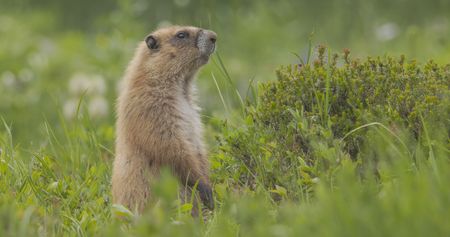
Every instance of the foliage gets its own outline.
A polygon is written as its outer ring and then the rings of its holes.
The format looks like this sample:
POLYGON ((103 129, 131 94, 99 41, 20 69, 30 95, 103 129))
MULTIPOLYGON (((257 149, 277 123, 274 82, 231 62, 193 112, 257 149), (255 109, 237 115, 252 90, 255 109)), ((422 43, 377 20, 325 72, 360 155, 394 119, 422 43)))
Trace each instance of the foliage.
MULTIPOLYGON (((449 132, 448 119, 450 115, 450 65, 441 66, 431 61, 422 66, 414 61, 407 62, 405 58, 396 59, 389 57, 368 58, 364 61, 349 59, 349 51, 345 51, 341 62, 338 55, 333 55, 328 63, 325 58, 325 48, 320 45, 318 59, 310 65, 291 65, 280 68, 277 73, 279 80, 260 84, 257 105, 246 107, 247 113, 244 124, 237 129, 233 126, 225 126, 219 148, 220 152, 215 155, 217 161, 215 173, 238 185, 270 190, 278 196, 287 196, 297 199, 306 192, 322 173, 331 173, 344 159, 351 158, 361 163, 363 167, 379 159, 361 151, 373 135, 367 131, 385 129, 400 140, 400 131, 407 130, 412 139, 420 140, 424 138, 423 121, 434 124, 435 129, 439 128, 449 132)), ((412 150, 413 146, 405 149, 412 150)))
POLYGON ((234 89, 244 94, 250 81, 266 81, 272 79, 272 75, 278 65, 289 64, 296 60, 295 54, 303 56, 308 54, 308 41, 324 42, 334 49, 351 48, 357 56, 402 53, 422 61, 432 57, 438 63, 448 62, 450 57, 450 6, 448 1, 438 0, 426 1, 410 0, 407 5, 397 1, 332 0, 325 2, 298 1, 274 2, 267 0, 236 1, 176 0, 171 1, 149 0, 78 1, 32 0, 0 0, 0 102, 0 114, 11 127, 15 139, 26 147, 39 147, 44 136, 43 123, 48 121, 59 134, 58 111, 67 110, 66 114, 73 114, 82 95, 73 92, 74 85, 82 84, 81 88, 92 86, 89 79, 101 76, 104 86, 104 94, 93 96, 94 92, 90 92, 84 100, 86 104, 80 107, 93 107, 99 102, 108 106, 107 116, 94 119, 101 127, 114 124, 113 108, 119 82, 137 44, 150 30, 169 24, 195 25, 215 30, 219 35, 217 52, 227 69, 228 78, 220 69, 218 56, 198 74, 199 95, 200 101, 207 123, 210 117, 229 118, 241 101, 234 99, 234 89), (221 100, 217 94, 213 74, 219 87, 226 88, 231 77, 236 88, 223 93, 224 101, 230 105, 228 112, 223 109, 221 100), (76 80, 78 75, 84 75, 87 80, 76 80))
MULTIPOLYGON (((360 75, 385 75, 394 81, 399 79, 398 73, 381 74, 387 72, 370 66, 371 59, 363 63, 352 61, 341 66, 319 60, 313 65, 283 67, 279 72, 279 81, 261 84, 256 105, 243 107, 248 115, 240 128, 236 130, 231 126, 224 127, 221 149, 213 153, 213 178, 217 208, 213 213, 205 215, 206 221, 190 218, 188 204, 181 205, 176 195, 178 184, 171 175, 165 174, 153 189, 157 202, 149 207, 142 216, 136 216, 121 206, 112 205, 110 198, 110 172, 113 153, 103 145, 114 139, 111 127, 99 127, 85 110, 80 110, 73 120, 66 121, 62 115, 59 121, 63 131, 62 136, 53 130, 50 124, 44 124, 46 136, 39 150, 26 150, 16 144, 9 126, 5 122, 0 133, 0 236, 148 236, 233 236, 237 235, 280 236, 316 235, 323 236, 393 235, 398 236, 443 236, 450 232, 445 221, 449 219, 450 193, 445 181, 450 178, 447 117, 438 118, 448 112, 448 68, 430 63, 423 65, 387 59, 373 59, 385 68, 395 68, 401 71, 400 75, 411 75, 397 85, 413 85, 424 93, 415 96, 438 96, 438 100, 418 100, 404 113, 398 113, 404 107, 393 107, 396 98, 374 101, 360 95, 364 90, 348 91, 344 94, 336 93, 338 87, 372 84, 373 92, 386 83, 392 83, 385 89, 395 91, 397 83, 371 80, 360 75), (349 95, 371 105, 350 106, 341 98, 349 95), (303 98, 297 87, 302 87, 301 92, 315 92, 318 96, 304 97, 312 100, 304 105, 296 101, 303 98), (358 151, 352 162, 348 146, 352 142, 359 144, 358 151), (350 116, 349 112, 365 114, 346 124, 342 116, 350 116), (361 164, 377 160, 366 166, 373 169, 361 169, 361 164), (346 78, 341 75, 354 75, 347 80, 354 83, 343 83, 346 78), (385 123, 368 123, 376 118, 385 123), (347 132, 361 124, 368 126, 347 132), (371 110, 378 107, 390 109, 371 110), (329 108, 324 112, 318 108, 329 108)), ((409 95, 415 91, 401 90, 400 95, 409 95)))
POLYGON ((78 1, 58 0, 0 0, 0 236, 303 236, 449 236, 450 190, 446 181, 450 179, 449 144, 448 67, 439 65, 450 60, 450 2, 445 0, 375 1, 342 0, 318 1, 291 1, 147 0, 78 1), (124 207, 111 204, 110 180, 114 138, 114 101, 121 86, 119 82, 136 45, 151 30, 171 23, 206 27, 219 34, 217 53, 198 75, 200 105, 207 132, 206 141, 210 143, 216 210, 197 219, 189 215, 190 204, 180 204, 177 195, 178 183, 165 172, 151 191, 157 201, 141 216, 136 216, 124 207), (422 61, 432 57, 435 61, 422 64, 401 58, 395 59, 386 56, 360 61, 326 55, 324 47, 318 61, 310 62, 310 42, 324 42, 334 49, 349 47, 357 57, 384 54, 404 54, 422 61), (279 81, 272 81, 276 66, 292 64, 299 60, 303 65, 284 66, 277 72, 279 81), (258 91, 252 85, 263 81, 258 91))
MULTIPOLYGON (((68 140, 72 145, 58 146, 65 141, 54 140, 47 148, 33 154, 32 162, 21 162, 28 152, 16 148, 7 127, 1 133, 0 146, 2 150, 0 157, 0 236, 189 236, 234 236, 238 235, 277 236, 298 236, 303 235, 326 236, 378 236, 382 235, 409 236, 445 236, 450 230, 448 225, 450 192, 446 181, 450 178, 449 150, 444 147, 446 140, 439 139, 439 132, 422 142, 402 137, 405 144, 416 149, 414 157, 400 147, 397 139, 384 130, 371 134, 368 149, 379 157, 379 176, 369 171, 363 171, 364 179, 356 172, 358 163, 345 159, 334 170, 333 179, 323 175, 314 187, 315 196, 300 202, 284 199, 278 203, 274 203, 266 190, 235 189, 232 185, 216 183, 215 188, 218 207, 205 223, 198 219, 193 219, 176 198, 177 184, 172 176, 164 175, 153 191, 159 201, 145 212, 143 216, 135 216, 119 206, 111 206, 109 194, 109 162, 105 162, 109 157, 98 156, 105 151, 96 141, 100 136, 85 123, 79 122, 79 126, 68 140)), ((216 181, 229 177, 216 175, 216 181)))

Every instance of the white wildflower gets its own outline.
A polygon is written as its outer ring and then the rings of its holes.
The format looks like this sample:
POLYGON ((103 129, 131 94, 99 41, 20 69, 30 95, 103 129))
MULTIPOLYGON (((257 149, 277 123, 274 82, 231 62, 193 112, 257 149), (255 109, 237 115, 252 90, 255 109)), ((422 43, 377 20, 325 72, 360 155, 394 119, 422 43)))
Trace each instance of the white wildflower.
POLYGON ((80 95, 84 94, 89 95, 93 95, 104 94, 106 90, 106 86, 104 78, 100 75, 96 75, 90 76, 82 73, 78 73, 74 75, 73 75, 69 81, 69 90, 72 95, 80 95))
POLYGON ((313 184, 314 183, 319 183, 320 182, 320 178, 319 177, 315 177, 311 180, 313 184))
POLYGON ((48 66, 48 60, 49 62, 47 55, 46 55, 43 53, 34 53, 29 56, 28 56, 27 60, 31 67, 36 68, 43 68, 47 66, 48 66))
POLYGON ((396 37, 397 37, 399 29, 396 23, 389 22, 380 26, 375 29, 375 35, 378 40, 383 41, 388 41, 393 39, 396 37))
POLYGON ((104 78, 100 75, 93 75, 91 79, 91 89, 93 90, 92 92, 97 95, 98 94, 104 94, 106 91, 106 86, 104 78))
POLYGON ((54 53, 56 49, 55 43, 49 38, 44 38, 40 41, 39 46, 39 48, 40 52, 44 54, 49 55, 54 53))
POLYGON ((12 72, 8 71, 4 71, 1 76, 1 80, 3 84, 6 88, 10 88, 14 87, 16 83, 16 79, 15 75, 12 72))
POLYGON ((88 110, 91 117, 96 118, 105 117, 108 113, 108 104, 107 100, 103 97, 99 96, 96 96, 90 100, 90 102, 88 106, 88 110))
POLYGON ((38 46, 39 46, 39 50, 29 55, 27 59, 28 63, 34 68, 43 68, 48 66, 49 60, 49 56, 55 52, 55 45, 53 41, 47 38, 42 38, 44 39, 41 39, 38 46))
POLYGON ((84 93, 89 93, 90 81, 88 76, 82 73, 78 73, 74 75, 73 75, 69 81, 69 92, 73 95, 80 95, 84 93))
POLYGON ((64 103, 63 110, 63 114, 67 119, 71 119, 75 118, 77 112, 79 101, 79 100, 73 98, 68 100, 64 103))

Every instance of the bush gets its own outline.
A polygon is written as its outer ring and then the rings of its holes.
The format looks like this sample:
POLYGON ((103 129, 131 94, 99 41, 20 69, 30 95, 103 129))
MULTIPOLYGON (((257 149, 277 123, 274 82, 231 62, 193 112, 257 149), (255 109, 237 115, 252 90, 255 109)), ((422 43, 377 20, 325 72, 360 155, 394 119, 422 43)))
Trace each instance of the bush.
POLYGON ((309 194, 312 186, 321 174, 331 178, 335 168, 345 159, 349 158, 358 162, 361 167, 376 167, 377 155, 373 154, 367 149, 369 137, 368 133, 383 130, 387 131, 388 135, 396 137, 402 147, 414 158, 414 147, 408 147, 404 140, 422 141, 424 137, 423 121, 433 124, 433 128, 448 132, 450 128, 448 122, 450 111, 449 95, 450 79, 450 65, 441 66, 431 61, 423 65, 413 61, 407 61, 404 56, 397 59, 389 57, 368 58, 363 61, 350 59, 348 50, 341 57, 334 55, 327 60, 325 47, 319 46, 318 57, 312 64, 302 65, 290 65, 280 68, 277 72, 278 80, 262 84, 258 89, 259 93, 255 105, 247 107, 244 124, 238 128, 228 125, 223 128, 223 136, 219 138, 219 151, 214 156, 213 168, 218 182, 225 182, 252 189, 263 188, 271 191, 275 198, 286 197, 297 199, 309 194), (402 134, 405 129, 408 134, 402 134))

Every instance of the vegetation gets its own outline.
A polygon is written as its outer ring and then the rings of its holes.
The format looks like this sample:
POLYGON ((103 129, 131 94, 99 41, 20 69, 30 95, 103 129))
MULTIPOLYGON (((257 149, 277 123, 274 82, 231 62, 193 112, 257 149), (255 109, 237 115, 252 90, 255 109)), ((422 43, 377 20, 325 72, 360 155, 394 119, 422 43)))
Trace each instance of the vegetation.
POLYGON ((213 169, 218 210, 206 217, 206 222, 190 218, 188 206, 179 204, 177 197, 177 183, 168 173, 154 190, 160 201, 141 217, 134 216, 121 206, 111 206, 109 194, 109 165, 103 154, 109 152, 99 143, 96 129, 82 116, 73 127, 66 125, 65 142, 58 140, 47 124, 49 144, 41 150, 30 152, 32 160, 26 163, 17 158, 24 154, 15 147, 8 125, 1 143, 2 151, 0 167, 2 184, 1 209, 3 232, 8 235, 38 234, 43 235, 144 235, 149 234, 175 236, 207 235, 211 236, 250 235, 266 236, 310 234, 328 236, 341 236, 366 234, 375 236, 392 234, 402 236, 429 234, 441 236, 450 232, 445 222, 448 217, 450 194, 445 181, 450 177, 448 141, 448 122, 450 67, 437 65, 431 62, 421 67, 414 62, 396 61, 392 59, 369 59, 365 62, 350 61, 346 55, 343 67, 336 67, 336 57, 327 65, 320 54, 314 65, 291 65, 278 70, 279 80, 261 84, 257 105, 245 107, 248 115, 239 130, 225 125, 219 149, 213 156, 213 169), (417 92, 417 100, 407 100, 417 92))
POLYGON ((325 48, 320 45, 318 59, 310 65, 289 65, 278 70, 278 80, 261 84, 256 105, 246 107, 247 115, 244 124, 237 129, 229 126, 223 130, 224 137, 220 141, 219 152, 214 155, 218 162, 216 173, 221 177, 251 188, 262 186, 276 193, 291 196, 297 198, 307 192, 319 175, 325 173, 330 176, 343 160, 350 158, 364 166, 368 163, 375 167, 380 157, 367 147, 374 145, 369 142, 375 135, 372 130, 384 130, 397 139, 399 149, 413 159, 417 155, 414 147, 409 147, 400 136, 405 131, 415 142, 425 140, 424 122, 433 124, 433 128, 448 132, 449 107, 450 65, 440 66, 431 61, 420 67, 415 61, 407 62, 403 56, 397 60, 390 57, 382 58, 369 58, 363 62, 349 59, 349 50, 345 51, 341 61, 336 53, 327 63, 325 59, 325 48))
POLYGON ((450 36, 450 4, 443 0, 397 2, 393 1, 370 2, 333 0, 328 2, 292 1, 277 4, 270 1, 205 1, 201 0, 145 1, 136 0, 64 1, 0 0, 0 191, 0 236, 341 236, 449 236, 450 190, 447 183, 450 178, 450 36), (110 186, 111 165, 114 155, 114 103, 122 74, 137 42, 151 29, 168 23, 191 24, 213 29, 219 34, 218 50, 211 62, 197 76, 201 101, 210 150, 216 209, 197 219, 190 217, 188 204, 181 205, 177 196, 177 181, 167 172, 163 172, 161 180, 152 191, 159 201, 137 217, 124 208, 111 203, 110 186), (314 42, 323 42, 330 46, 313 48, 314 42))

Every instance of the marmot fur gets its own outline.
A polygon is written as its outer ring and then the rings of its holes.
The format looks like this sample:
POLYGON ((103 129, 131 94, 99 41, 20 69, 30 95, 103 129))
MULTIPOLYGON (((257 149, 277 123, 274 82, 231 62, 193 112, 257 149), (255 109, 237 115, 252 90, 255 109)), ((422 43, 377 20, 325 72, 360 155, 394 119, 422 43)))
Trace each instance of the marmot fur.
POLYGON ((112 194, 114 203, 121 204, 133 211, 141 213, 145 207, 150 197, 150 180, 157 178, 162 167, 169 167, 185 189, 196 186, 201 200, 208 208, 213 209, 214 205, 209 177, 209 166, 205 147, 202 137, 202 125, 198 108, 194 100, 195 89, 193 83, 193 78, 200 67, 207 63, 215 48, 216 34, 211 31, 194 27, 176 26, 160 29, 150 34, 138 46, 134 56, 127 69, 124 78, 124 86, 118 98, 116 132, 116 155, 113 166, 112 179, 112 194))

